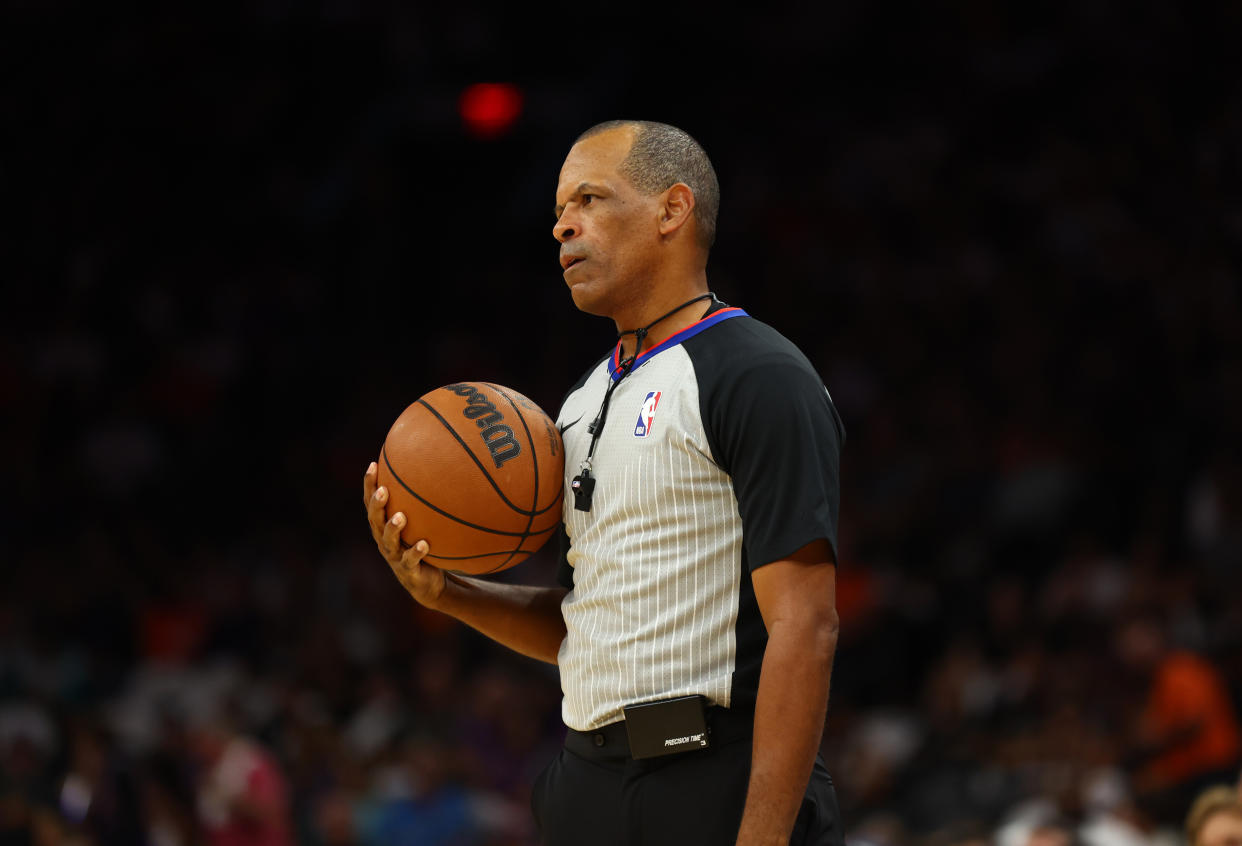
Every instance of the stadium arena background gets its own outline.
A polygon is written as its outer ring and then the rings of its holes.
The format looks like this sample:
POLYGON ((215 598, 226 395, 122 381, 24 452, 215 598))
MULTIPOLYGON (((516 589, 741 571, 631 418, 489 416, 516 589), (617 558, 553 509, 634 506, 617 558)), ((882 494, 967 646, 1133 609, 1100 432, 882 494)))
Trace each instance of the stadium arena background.
MULTIPOLYGON (((1149 702, 1153 676, 1123 661, 1140 621, 1201 658, 1232 700, 1211 719, 1236 728, 1242 695, 1242 302, 1242 87, 1232 59, 1242 19, 1234 6, 1071 4, 1020 11, 959 2, 903 16, 856 2, 812 13, 777 10, 731 25, 672 12, 631 36, 588 14, 575 22, 466 8, 272 2, 207 13, 166 10, 111 20, 69 3, 18 4, 4 13, 1 101, 9 149, 0 171, 10 222, 0 240, 0 559, 0 843, 203 843, 203 752, 227 725, 264 748, 298 843, 530 844, 527 785, 560 740, 556 671, 497 650, 468 630, 414 608, 370 545, 357 484, 397 412, 431 386, 475 378, 513 386, 553 412, 566 386, 613 340, 610 325, 576 313, 558 275, 549 214, 558 163, 577 132, 600 119, 637 116, 680 124, 704 143, 722 178, 723 213, 708 278, 722 298, 779 327, 819 366, 851 433, 843 457, 841 635, 825 746, 854 844, 964 844, 999 831, 1017 846, 1035 819, 1176 829, 1199 782, 1238 775, 1203 753, 1184 768, 1153 766, 1132 727, 1149 702), (462 96, 473 83, 509 83, 468 107, 483 123, 465 123, 462 96), (669 34, 671 64, 642 60, 642 47, 669 34)), ((548 550, 503 578, 551 580, 548 550)))

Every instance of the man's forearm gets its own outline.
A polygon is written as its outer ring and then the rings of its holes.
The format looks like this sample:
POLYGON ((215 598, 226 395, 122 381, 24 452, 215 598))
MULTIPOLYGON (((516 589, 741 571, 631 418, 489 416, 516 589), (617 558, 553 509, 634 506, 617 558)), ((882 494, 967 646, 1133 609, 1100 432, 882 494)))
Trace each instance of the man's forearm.
POLYGON ((435 603, 434 609, 455 618, 501 644, 524 655, 554 664, 566 632, 560 604, 567 592, 564 588, 554 588, 507 584, 454 575, 448 575, 444 590, 435 603))
POLYGON ((761 670, 755 720, 751 775, 737 846, 765 846, 788 843, 821 740, 826 715, 832 664, 838 634, 834 624, 788 624, 772 628, 761 670))

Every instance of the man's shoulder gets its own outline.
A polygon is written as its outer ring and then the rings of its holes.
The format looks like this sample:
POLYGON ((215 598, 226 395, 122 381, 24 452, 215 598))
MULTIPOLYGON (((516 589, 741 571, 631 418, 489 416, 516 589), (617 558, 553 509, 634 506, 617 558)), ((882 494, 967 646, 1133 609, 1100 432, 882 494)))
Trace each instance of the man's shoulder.
POLYGON ((702 404, 727 417, 735 416, 735 412, 757 405, 777 413, 791 402, 808 401, 819 404, 831 419, 839 440, 844 441, 844 427, 823 379, 814 365, 796 344, 772 326, 748 315, 723 322, 687 342, 687 352, 693 364, 702 404))
POLYGON ((614 351, 610 350, 609 352, 598 358, 584 371, 580 377, 566 392, 566 397, 583 387, 593 374, 600 370, 603 365, 612 357, 614 351))
POLYGON ((565 404, 573 395, 584 387, 593 375, 600 371, 608 360, 612 357, 612 350, 595 360, 590 367, 586 369, 580 377, 570 387, 565 393, 561 402, 562 409, 565 404))
POLYGON ((775 328, 752 316, 746 315, 730 320, 726 320, 687 340, 684 345, 697 370, 719 371, 716 375, 741 375, 759 368, 791 368, 816 372, 809 359, 796 344, 775 328))

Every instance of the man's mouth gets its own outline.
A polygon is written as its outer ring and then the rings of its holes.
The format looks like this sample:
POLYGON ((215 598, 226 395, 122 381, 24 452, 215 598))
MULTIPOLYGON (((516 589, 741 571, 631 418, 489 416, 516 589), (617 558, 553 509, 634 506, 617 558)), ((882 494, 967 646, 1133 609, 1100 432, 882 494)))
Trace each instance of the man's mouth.
POLYGON ((584 256, 565 256, 560 260, 564 271, 567 271, 574 266, 586 260, 584 256))

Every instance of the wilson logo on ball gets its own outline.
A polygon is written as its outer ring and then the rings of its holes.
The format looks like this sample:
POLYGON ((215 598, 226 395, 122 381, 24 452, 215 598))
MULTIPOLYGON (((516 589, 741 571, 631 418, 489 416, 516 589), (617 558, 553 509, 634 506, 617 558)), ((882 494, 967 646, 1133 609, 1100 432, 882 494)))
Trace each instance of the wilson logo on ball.
POLYGON ((501 468, 503 464, 521 454, 521 447, 514 436, 513 430, 503 423, 504 416, 488 398, 470 384, 452 384, 444 388, 466 399, 467 404, 462 413, 467 418, 474 421, 481 431, 482 438, 497 468, 501 468))

